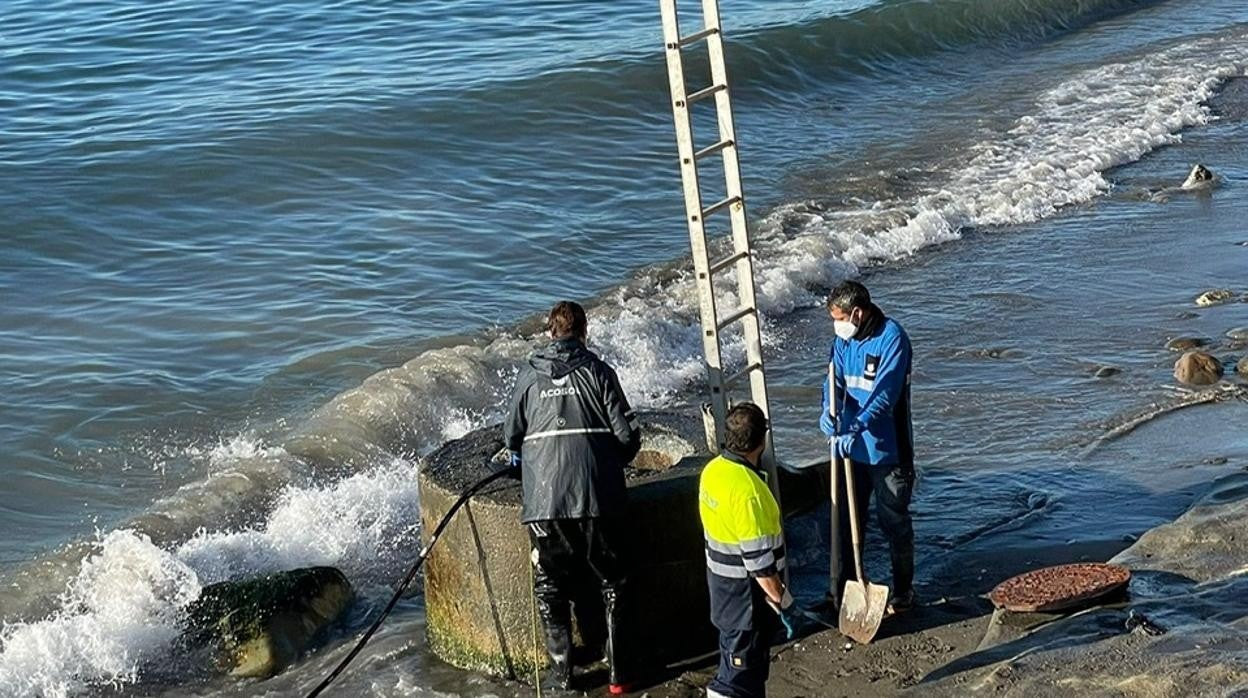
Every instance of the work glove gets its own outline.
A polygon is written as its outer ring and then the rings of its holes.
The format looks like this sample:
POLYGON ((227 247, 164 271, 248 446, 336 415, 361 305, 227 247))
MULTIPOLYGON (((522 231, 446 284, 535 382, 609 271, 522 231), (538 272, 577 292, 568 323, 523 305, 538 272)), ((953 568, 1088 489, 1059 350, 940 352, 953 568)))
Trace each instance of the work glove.
POLYGON ((795 639, 799 634, 802 620, 797 607, 787 589, 786 589, 779 604, 767 598, 767 603, 778 615, 785 633, 786 641, 795 639))
POLYGON ((509 451, 509 462, 507 476, 514 479, 521 479, 522 471, 522 464, 521 453, 514 451, 509 451))
POLYGON ((796 606, 791 608, 782 610, 779 615, 781 623, 784 629, 786 642, 796 639, 799 635, 802 622, 801 616, 796 613, 796 606))
POLYGON ((820 428, 824 435, 830 438, 836 435, 836 427, 835 420, 826 409, 822 413, 819 424, 820 428))
POLYGON ((839 457, 850 457, 854 441, 856 435, 852 433, 848 433, 835 437, 834 442, 836 452, 839 457))

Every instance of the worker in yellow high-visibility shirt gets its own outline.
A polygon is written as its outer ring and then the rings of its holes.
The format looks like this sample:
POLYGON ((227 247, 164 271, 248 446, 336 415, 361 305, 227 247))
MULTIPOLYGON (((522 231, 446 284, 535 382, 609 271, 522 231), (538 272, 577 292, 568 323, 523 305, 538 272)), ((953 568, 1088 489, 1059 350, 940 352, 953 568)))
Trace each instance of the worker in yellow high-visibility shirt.
POLYGON ((699 508, 705 537, 712 624, 719 630, 720 660, 717 674, 706 690, 709 697, 755 698, 764 696, 769 667, 769 646, 779 618, 790 640, 797 628, 796 608, 780 574, 786 565, 780 508, 764 480, 765 474, 759 466, 768 427, 766 418, 759 406, 746 402, 735 405, 726 416, 724 451, 706 465, 700 477, 699 508))

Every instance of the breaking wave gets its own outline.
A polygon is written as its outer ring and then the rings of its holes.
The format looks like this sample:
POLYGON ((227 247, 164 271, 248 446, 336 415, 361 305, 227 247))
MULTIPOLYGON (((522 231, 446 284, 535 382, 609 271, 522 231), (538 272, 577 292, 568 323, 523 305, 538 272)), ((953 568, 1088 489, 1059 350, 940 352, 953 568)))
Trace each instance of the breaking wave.
POLYGON ((61 608, 44 620, 6 625, 0 633, 0 696, 70 696, 91 688, 124 686, 153 671, 165 671, 180 634, 184 611, 207 584, 313 565, 331 565, 344 571, 358 592, 385 594, 385 585, 402 576, 413 550, 419 549, 419 515, 415 467, 407 461, 396 461, 369 472, 357 474, 325 487, 289 487, 280 494, 275 508, 259 526, 236 531, 200 531, 171 551, 155 544, 149 536, 130 529, 115 530, 99 538, 60 599, 61 608))

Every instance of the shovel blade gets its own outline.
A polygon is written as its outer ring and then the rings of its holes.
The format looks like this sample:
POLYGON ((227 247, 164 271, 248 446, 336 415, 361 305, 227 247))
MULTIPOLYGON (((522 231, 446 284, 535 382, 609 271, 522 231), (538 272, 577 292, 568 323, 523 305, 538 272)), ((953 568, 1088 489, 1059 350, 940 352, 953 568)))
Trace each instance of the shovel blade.
POLYGON ((881 585, 856 581, 848 581, 844 587, 839 619, 839 632, 861 644, 869 644, 878 632, 887 608, 889 593, 888 587, 881 585))

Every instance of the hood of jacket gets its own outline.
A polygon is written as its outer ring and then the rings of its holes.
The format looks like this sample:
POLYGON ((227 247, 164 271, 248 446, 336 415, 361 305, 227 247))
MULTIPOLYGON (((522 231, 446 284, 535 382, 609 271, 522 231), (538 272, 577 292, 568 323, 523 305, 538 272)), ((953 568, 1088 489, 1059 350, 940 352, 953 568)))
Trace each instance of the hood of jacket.
POLYGON ((865 340, 875 335, 883 326, 887 319, 882 310, 876 304, 870 303, 868 316, 859 327, 853 338, 859 340, 865 340))
POLYGON ((529 364, 540 374, 556 379, 561 378, 571 373, 575 370, 592 362, 595 357, 578 338, 561 338, 553 341, 548 345, 535 351, 529 360, 529 364))

